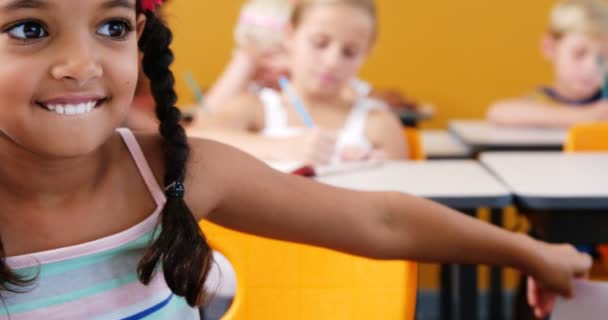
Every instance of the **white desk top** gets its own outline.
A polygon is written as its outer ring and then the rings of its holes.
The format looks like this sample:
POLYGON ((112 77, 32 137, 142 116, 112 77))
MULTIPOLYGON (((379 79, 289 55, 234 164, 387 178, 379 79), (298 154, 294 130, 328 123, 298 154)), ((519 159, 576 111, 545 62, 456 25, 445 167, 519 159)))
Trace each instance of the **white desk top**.
POLYGON ((449 122, 449 130, 467 144, 477 149, 549 149, 560 150, 566 138, 567 132, 565 129, 531 128, 521 128, 499 127, 491 124, 485 121, 473 120, 458 120, 449 122))
POLYGON ((571 154, 556 152, 522 152, 517 153, 483 153, 479 160, 505 183, 510 190, 527 206, 537 209, 585 209, 589 208, 608 209, 608 153, 581 153, 571 154))
POLYGON ((325 176, 316 179, 321 182, 340 187, 369 191, 397 191, 409 193, 431 199, 457 209, 472 209, 484 206, 498 208, 503 207, 511 203, 510 192, 480 165, 476 162, 471 160, 414 161, 388 162, 383 165, 354 172, 325 176))
POLYGON ((421 133, 424 151, 428 158, 467 158, 472 156, 472 150, 465 144, 446 130, 422 130, 421 133))

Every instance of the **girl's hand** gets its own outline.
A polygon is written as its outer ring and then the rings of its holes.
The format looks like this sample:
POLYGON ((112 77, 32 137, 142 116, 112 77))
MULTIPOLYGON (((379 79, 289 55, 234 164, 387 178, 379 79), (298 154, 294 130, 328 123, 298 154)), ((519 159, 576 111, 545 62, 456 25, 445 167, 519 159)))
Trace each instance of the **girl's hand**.
POLYGON ((309 129, 298 135, 280 140, 281 142, 277 155, 277 160, 285 160, 300 161, 310 165, 321 165, 329 163, 333 155, 337 136, 334 132, 318 129, 309 129))
POLYGON ((256 43, 254 39, 246 39, 235 51, 233 59, 238 59, 244 61, 243 64, 251 70, 253 80, 254 80, 264 87, 278 89, 278 81, 280 77, 289 75, 289 62, 285 48, 281 45, 276 45, 268 47, 261 47, 256 43))
POLYGON ((592 260, 589 255, 578 252, 572 245, 559 245, 543 244, 539 252, 542 256, 540 268, 532 276, 528 278, 528 301, 533 310, 536 317, 542 318, 547 316, 553 308, 556 296, 559 295, 571 299, 574 295, 574 279, 579 278, 584 278, 587 274, 592 264, 592 260))

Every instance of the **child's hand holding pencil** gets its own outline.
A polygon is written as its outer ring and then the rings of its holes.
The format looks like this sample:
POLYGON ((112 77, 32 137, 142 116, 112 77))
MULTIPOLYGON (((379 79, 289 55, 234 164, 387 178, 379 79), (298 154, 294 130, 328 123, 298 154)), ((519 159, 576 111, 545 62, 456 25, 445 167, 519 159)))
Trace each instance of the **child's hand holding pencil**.
POLYGON ((300 133, 291 137, 277 139, 276 143, 278 147, 275 154, 270 157, 276 160, 293 160, 305 163, 311 165, 323 165, 329 163, 333 156, 337 135, 335 132, 319 129, 305 129, 300 133))

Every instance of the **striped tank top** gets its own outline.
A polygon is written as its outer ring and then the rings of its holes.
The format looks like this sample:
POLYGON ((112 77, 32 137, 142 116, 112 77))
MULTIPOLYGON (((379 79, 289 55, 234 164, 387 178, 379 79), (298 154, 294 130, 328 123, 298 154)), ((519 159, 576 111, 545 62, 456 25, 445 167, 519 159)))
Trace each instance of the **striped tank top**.
POLYGON ((87 243, 53 250, 6 258, 7 263, 16 273, 28 276, 37 276, 36 281, 20 293, 1 293, 5 296, 4 303, 0 303, 0 320, 47 319, 127 319, 131 320, 142 319, 200 319, 198 309, 190 307, 182 297, 175 296, 167 286, 162 273, 158 273, 147 287, 140 283, 137 274, 137 264, 155 236, 155 231, 160 212, 166 200, 163 191, 155 179, 140 147, 131 131, 127 129, 118 129, 137 167, 156 203, 157 207, 145 220, 130 228, 117 234, 87 243))

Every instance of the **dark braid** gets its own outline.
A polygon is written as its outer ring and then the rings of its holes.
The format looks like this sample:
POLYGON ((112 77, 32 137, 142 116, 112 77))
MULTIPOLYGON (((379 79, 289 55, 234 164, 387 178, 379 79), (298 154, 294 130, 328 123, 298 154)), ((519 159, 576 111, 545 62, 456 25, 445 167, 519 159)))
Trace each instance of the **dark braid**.
POLYGON ((17 293, 21 293, 26 291, 26 287, 32 283, 37 277, 37 275, 27 278, 21 275, 17 274, 9 268, 5 261, 5 253, 3 244, 0 238, 0 298, 5 298, 3 292, 17 293))
MULTIPOLYGON (((211 262, 211 250, 195 219, 180 193, 175 194, 176 188, 172 188, 167 194, 167 202, 162 210, 161 231, 159 236, 147 251, 139 264, 138 271, 140 279, 144 284, 148 284, 160 266, 168 286, 176 295, 184 296, 191 306, 200 305, 203 301, 203 287, 211 262)), ((186 172, 186 164, 190 151, 184 130, 180 124, 181 113, 175 106, 177 98, 174 88, 175 80, 169 67, 174 59, 170 46, 172 39, 172 33, 154 13, 146 12, 147 22, 139 44, 140 49, 143 53, 142 67, 144 72, 150 80, 151 90, 156 102, 156 113, 160 123, 160 132, 163 138, 165 169, 164 184, 169 185, 175 182, 177 187, 182 186, 186 172)))

